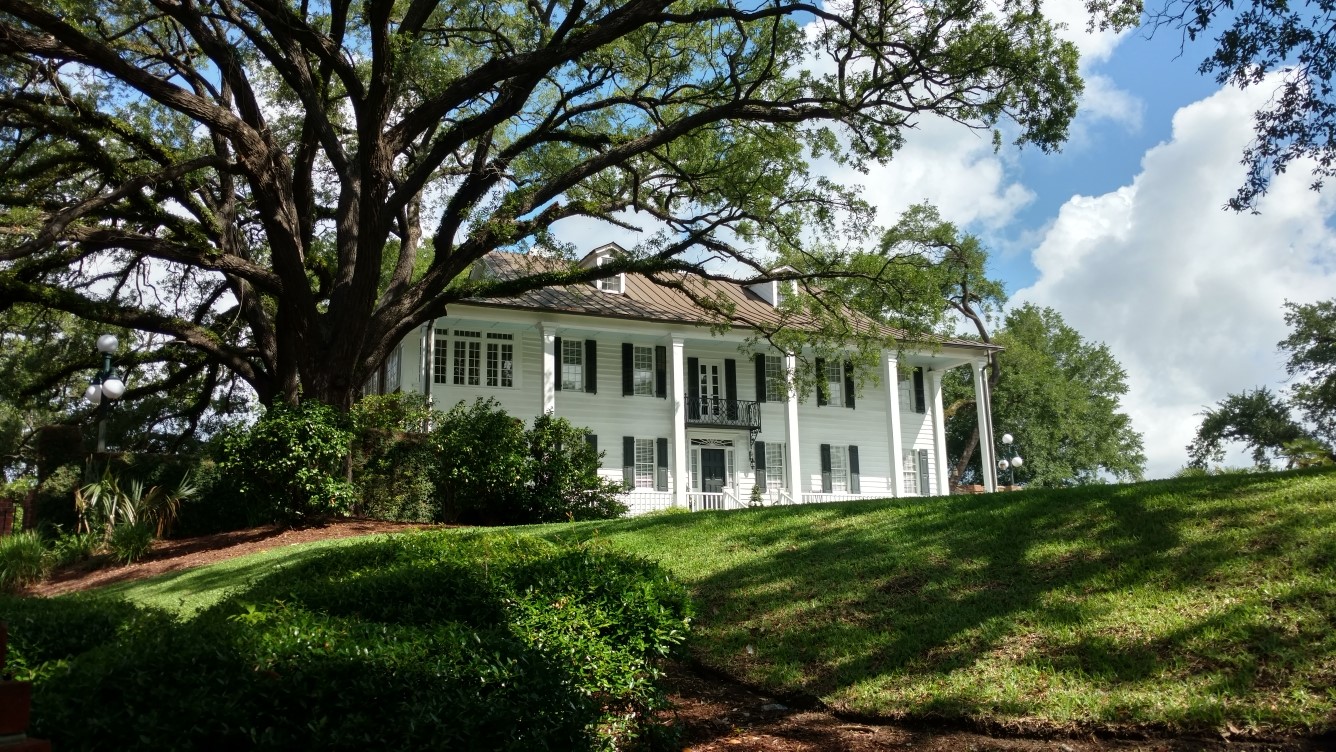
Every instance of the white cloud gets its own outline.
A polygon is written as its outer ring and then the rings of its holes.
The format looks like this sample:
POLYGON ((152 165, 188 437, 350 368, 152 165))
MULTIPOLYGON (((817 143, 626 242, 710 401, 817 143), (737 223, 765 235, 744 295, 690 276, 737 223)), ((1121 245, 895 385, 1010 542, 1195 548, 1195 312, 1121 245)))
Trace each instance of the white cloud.
POLYGON ((1084 77, 1085 83, 1085 90, 1081 101, 1078 119, 1087 121, 1108 120, 1120 125, 1129 131, 1135 132, 1141 128, 1145 107, 1144 103, 1141 99, 1118 87, 1107 76, 1087 73, 1084 77))
POLYGON ((1088 339, 1106 342, 1128 372, 1130 392, 1123 402, 1138 429, 1145 434, 1150 476, 1167 476, 1186 461, 1184 449, 1200 420, 1197 413, 1230 393, 1265 384, 1281 386, 1284 374, 1276 343, 1287 334, 1280 306, 1286 299, 1307 302, 1330 297, 1336 289, 1336 234, 1324 223, 1336 213, 1336 195, 1311 193, 1301 168, 1277 179, 1258 216, 1233 214, 1220 208, 1241 182, 1240 151, 1251 135, 1251 114, 1266 97, 1265 86, 1243 92, 1227 89, 1177 111, 1171 140, 1148 151, 1132 184, 1098 197, 1073 196, 1062 208, 1032 256, 1040 275, 1034 285, 1017 293, 1014 299, 1052 306, 1088 339))

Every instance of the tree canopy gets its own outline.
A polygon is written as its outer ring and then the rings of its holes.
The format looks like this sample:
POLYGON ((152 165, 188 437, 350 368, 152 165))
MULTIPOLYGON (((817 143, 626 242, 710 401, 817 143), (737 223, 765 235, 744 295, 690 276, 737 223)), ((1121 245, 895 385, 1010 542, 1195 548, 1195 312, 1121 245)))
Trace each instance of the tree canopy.
MULTIPOLYGON (((1033 0, 852 0, 828 5, 791 0, 551 0, 534 2, 206 0, 0 0, 0 307, 26 303, 107 325, 155 333, 161 346, 190 349, 249 383, 265 403, 312 397, 343 406, 404 336, 462 299, 506 296, 544 286, 586 282, 623 271, 715 274, 720 261, 762 280, 774 262, 823 257, 868 232, 868 207, 847 189, 812 174, 808 162, 818 155, 856 166, 890 159, 922 117, 940 116, 980 129, 1007 127, 1017 142, 1052 150, 1064 141, 1081 89, 1074 46, 1060 40, 1033 0), (560 222, 583 218, 644 230, 644 240, 617 262, 589 270, 575 265, 499 280, 469 274, 485 253, 542 246, 574 255, 552 235, 560 222)), ((803 267, 812 279, 862 273, 817 262, 803 267)), ((159 348, 141 357, 170 357, 159 348)))
MULTIPOLYGON (((1120 399, 1127 391, 1125 372, 1104 343, 1088 342, 1052 309, 1028 304, 1009 310, 993 340, 1005 348, 994 360, 1000 373, 991 397, 996 435, 1011 433, 1016 439, 1015 449, 1023 459, 1023 465, 1014 471, 1015 482, 1038 486, 1056 486, 1096 482, 1106 477, 1122 480, 1141 479, 1145 464, 1141 434, 1133 429, 1130 418, 1121 411, 1120 399)), ((974 404, 969 375, 952 372, 944 382, 946 404, 957 407, 947 425, 947 452, 961 482, 980 479, 980 468, 974 452, 978 417, 974 410, 959 409, 962 404, 974 404)))
POLYGON ((1289 467, 1333 460, 1332 443, 1336 441, 1336 299, 1309 304, 1301 304, 1287 301, 1285 319, 1292 332, 1277 345, 1288 354, 1286 367, 1288 375, 1294 379, 1286 395, 1277 394, 1265 386, 1229 395, 1202 413, 1203 419, 1193 440, 1187 447, 1190 467, 1205 469, 1213 462, 1223 462, 1228 442, 1242 443, 1250 452, 1255 466, 1268 470, 1274 460, 1284 458, 1289 467), (1295 418, 1296 413, 1305 417, 1304 423, 1295 418))
MULTIPOLYGON (((1260 85, 1275 85, 1275 94, 1254 116, 1255 139, 1244 150, 1243 161, 1247 168, 1246 180, 1227 205, 1234 210, 1256 209, 1258 200, 1267 192, 1271 179, 1298 161, 1310 160, 1314 190, 1336 173, 1336 91, 1331 83, 1336 71, 1336 5, 1327 0, 1306 0, 1294 4, 1285 0, 1254 0, 1238 4, 1213 0, 1171 0, 1149 14, 1153 26, 1179 28, 1189 40, 1214 34, 1215 49, 1201 63, 1198 70, 1219 82, 1243 88, 1260 85)), ((1095 0, 1095 4, 1116 5, 1123 0, 1095 0)))

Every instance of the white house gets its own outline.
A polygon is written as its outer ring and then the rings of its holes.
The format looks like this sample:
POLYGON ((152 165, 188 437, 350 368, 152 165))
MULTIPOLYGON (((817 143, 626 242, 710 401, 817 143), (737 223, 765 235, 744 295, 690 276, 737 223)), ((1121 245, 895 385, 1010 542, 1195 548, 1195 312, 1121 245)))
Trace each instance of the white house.
MULTIPOLYGON (((675 506, 697 510, 746 506, 757 483, 767 504, 947 494, 941 377, 947 369, 970 367, 977 394, 981 392, 988 349, 978 343, 952 339, 883 352, 878 383, 857 392, 846 363, 817 361, 828 376, 828 394, 797 400, 783 387, 796 359, 775 351, 749 354, 740 349, 753 331, 742 324, 723 334, 711 333, 708 317, 681 292, 625 273, 590 285, 540 289, 513 298, 451 304, 448 315, 424 327, 420 337, 408 337, 387 363, 384 387, 427 393, 439 408, 492 396, 512 415, 528 418, 548 411, 590 431, 590 439, 603 453, 603 475, 627 484, 625 500, 633 514, 675 506)), ((750 288, 702 281, 698 283, 735 304, 737 321, 776 320, 781 283, 767 283, 750 288)), ((488 273, 504 277, 533 258, 497 252, 486 258, 488 273)), ((978 399, 983 467, 991 469, 993 444, 986 399, 978 399)), ((622 249, 612 244, 592 251, 581 263, 599 264, 622 249)))

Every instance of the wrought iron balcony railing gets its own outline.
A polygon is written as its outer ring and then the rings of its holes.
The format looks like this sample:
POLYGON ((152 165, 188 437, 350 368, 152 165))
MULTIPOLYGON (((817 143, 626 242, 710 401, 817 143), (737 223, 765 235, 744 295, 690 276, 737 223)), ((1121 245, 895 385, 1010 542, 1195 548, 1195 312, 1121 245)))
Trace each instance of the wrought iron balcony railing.
POLYGON ((702 427, 720 427, 760 429, 760 411, 757 402, 706 397, 688 397, 686 403, 687 410, 686 421, 689 426, 702 427))

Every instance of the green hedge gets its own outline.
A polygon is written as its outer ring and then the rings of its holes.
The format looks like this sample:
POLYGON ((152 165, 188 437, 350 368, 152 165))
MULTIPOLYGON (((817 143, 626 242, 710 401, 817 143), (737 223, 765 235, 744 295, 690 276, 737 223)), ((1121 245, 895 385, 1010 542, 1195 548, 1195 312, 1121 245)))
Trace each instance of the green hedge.
POLYGON ((685 590, 651 562, 595 548, 560 548, 538 541, 439 533, 403 536, 336 549, 275 573, 187 621, 165 623, 159 615, 110 600, 0 601, 0 616, 9 611, 22 669, 36 678, 33 733, 52 739, 58 749, 318 749, 373 745, 402 749, 567 750, 620 748, 648 729, 649 712, 658 702, 655 661, 684 640, 690 613, 685 590))

